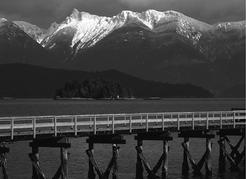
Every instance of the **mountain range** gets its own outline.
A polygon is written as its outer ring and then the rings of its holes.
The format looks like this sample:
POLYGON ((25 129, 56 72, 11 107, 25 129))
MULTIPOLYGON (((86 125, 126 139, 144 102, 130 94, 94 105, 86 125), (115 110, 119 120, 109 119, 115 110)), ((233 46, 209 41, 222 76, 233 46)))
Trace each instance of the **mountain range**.
POLYGON ((153 10, 148 10, 140 13, 129 11, 124 11, 112 17, 107 17, 94 15, 74 9, 72 13, 62 23, 52 23, 48 29, 42 29, 35 25, 22 21, 9 21, 5 19, 0 19, 0 63, 25 63, 55 68, 61 68, 71 70, 98 71, 113 69, 148 80, 152 80, 171 83, 189 83, 207 88, 215 94, 220 94, 224 91, 238 87, 244 86, 245 82, 245 21, 216 23, 212 25, 195 19, 175 11, 169 11, 161 12, 153 10))

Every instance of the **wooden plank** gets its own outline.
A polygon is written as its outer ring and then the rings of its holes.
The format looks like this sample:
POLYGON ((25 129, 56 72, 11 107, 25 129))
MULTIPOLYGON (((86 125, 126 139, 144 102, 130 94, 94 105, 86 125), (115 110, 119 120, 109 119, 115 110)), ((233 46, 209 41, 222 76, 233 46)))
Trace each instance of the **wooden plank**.
POLYGON ((215 134, 222 136, 244 136, 245 134, 245 129, 241 128, 242 129, 239 128, 237 129, 224 129, 220 130, 215 134))
POLYGON ((194 131, 192 130, 189 130, 185 131, 181 131, 178 135, 178 137, 182 137, 195 138, 214 138, 215 136, 215 134, 210 133, 205 130, 198 130, 194 131))
POLYGON ((63 137, 51 137, 47 138, 35 139, 33 141, 28 144, 32 147, 46 147, 61 148, 61 147, 66 148, 70 148, 71 146, 71 142, 70 144, 69 138, 63 137))
POLYGON ((140 133, 136 136, 134 137, 136 141, 137 140, 168 140, 166 141, 171 140, 173 140, 173 138, 169 132, 150 132, 146 133, 140 133))
POLYGON ((122 135, 114 134, 110 135, 96 135, 90 136, 87 140, 86 139, 87 143, 97 143, 112 144, 125 144, 126 142, 126 141, 123 137, 122 135))

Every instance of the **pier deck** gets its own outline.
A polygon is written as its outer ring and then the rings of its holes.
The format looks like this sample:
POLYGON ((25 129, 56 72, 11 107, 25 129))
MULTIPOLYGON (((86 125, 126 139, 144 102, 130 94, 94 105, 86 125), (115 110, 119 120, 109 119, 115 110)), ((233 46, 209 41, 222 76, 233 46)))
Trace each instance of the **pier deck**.
POLYGON ((167 130, 171 131, 194 130, 202 129, 213 130, 222 129, 245 128, 246 122, 246 110, 236 110, 232 111, 216 111, 182 112, 136 113, 108 114, 92 114, 82 115, 36 116, 30 116, 0 117, 0 141, 21 140, 26 140, 38 138, 44 136, 69 136, 73 137, 80 136, 86 136, 92 134, 104 134, 102 133, 112 134, 116 133, 118 134, 146 132, 153 130, 158 130, 163 131, 167 130))

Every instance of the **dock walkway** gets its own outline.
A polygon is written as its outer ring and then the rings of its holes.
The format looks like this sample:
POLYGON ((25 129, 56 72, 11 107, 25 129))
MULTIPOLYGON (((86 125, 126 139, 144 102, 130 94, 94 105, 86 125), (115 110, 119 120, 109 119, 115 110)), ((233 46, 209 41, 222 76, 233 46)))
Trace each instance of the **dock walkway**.
POLYGON ((75 115, 28 116, 0 117, 0 141, 19 140, 29 140, 34 139, 40 136, 48 135, 55 136, 70 136, 68 137, 84 136, 103 133, 120 134, 146 132, 153 130, 159 130, 163 131, 168 130, 173 131, 192 130, 205 129, 209 130, 241 128, 245 128, 246 122, 246 110, 236 110, 232 111, 210 111, 188 112, 169 112, 147 113, 133 113, 111 114, 97 114, 75 115))

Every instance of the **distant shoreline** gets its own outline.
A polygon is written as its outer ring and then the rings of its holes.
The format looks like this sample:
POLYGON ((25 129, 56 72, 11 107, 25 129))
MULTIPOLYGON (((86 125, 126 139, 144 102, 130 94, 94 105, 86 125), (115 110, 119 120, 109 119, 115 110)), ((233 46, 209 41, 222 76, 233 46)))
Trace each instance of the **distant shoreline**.
POLYGON ((208 101, 212 100, 217 101, 230 100, 228 101, 238 100, 245 101, 246 103, 246 98, 215 98, 217 97, 211 98, 192 98, 180 97, 172 98, 174 97, 166 98, 157 97, 149 98, 121 98, 117 99, 103 98, 99 99, 89 98, 56 98, 58 99, 50 98, 25 98, 7 97, 0 97, 0 101, 32 101, 37 100, 44 101, 42 100, 59 101, 138 101, 151 100, 155 101, 156 100, 174 101, 185 100, 194 101, 201 100, 208 101))

